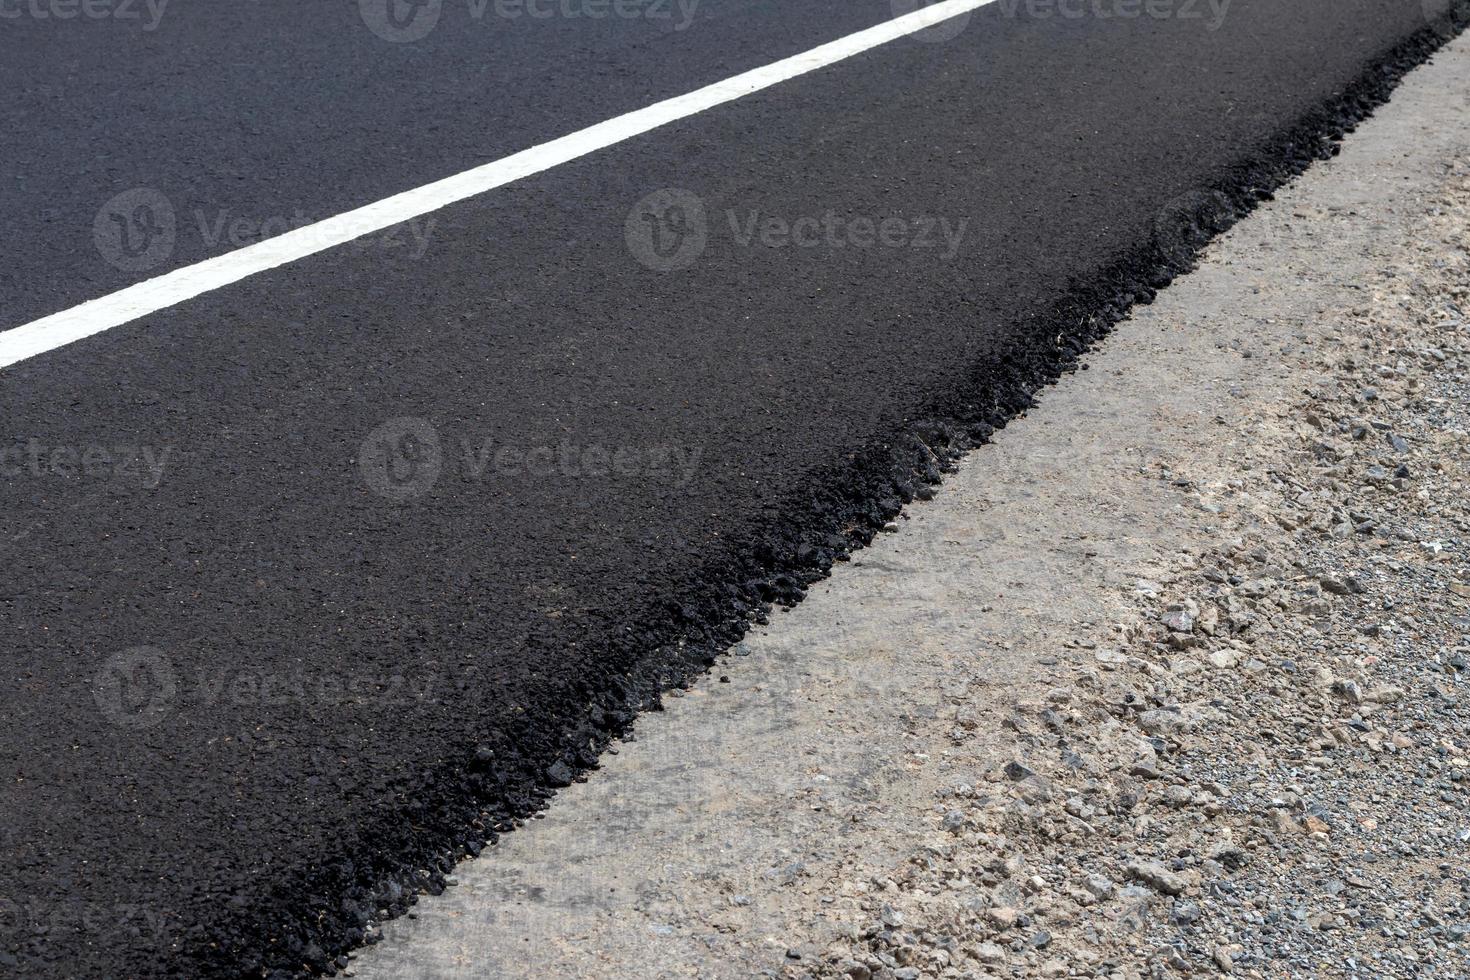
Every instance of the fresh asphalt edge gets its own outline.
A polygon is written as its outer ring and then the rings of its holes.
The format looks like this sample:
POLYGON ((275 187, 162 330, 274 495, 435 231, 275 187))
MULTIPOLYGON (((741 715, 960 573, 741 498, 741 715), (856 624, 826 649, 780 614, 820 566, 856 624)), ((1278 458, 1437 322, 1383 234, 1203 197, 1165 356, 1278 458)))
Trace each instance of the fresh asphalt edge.
POLYGON ((630 617, 640 627, 604 647, 599 675, 570 682, 558 694, 566 715, 551 722, 522 716, 516 730, 477 740, 467 732, 465 755, 426 775, 422 785, 404 787, 382 817, 344 838, 343 851, 274 884, 264 898, 227 911, 215 925, 193 924, 165 973, 202 977, 288 977, 334 975, 348 964, 347 951, 380 938, 375 923, 404 914, 423 894, 438 895, 457 862, 474 855, 547 805, 557 790, 585 777, 611 742, 629 734, 638 712, 660 709, 663 692, 693 684, 776 605, 793 605, 837 563, 868 543, 914 499, 925 499, 957 461, 1034 404, 1034 393, 1080 367, 1080 358, 1136 305, 1150 303, 1158 290, 1192 268, 1202 247, 1319 159, 1335 156, 1340 140, 1387 99, 1401 78, 1470 24, 1470 0, 1455 0, 1448 15, 1380 55, 1345 90, 1257 146, 1249 155, 1182 200, 1156 224, 1151 240, 1117 257, 1088 281, 1073 282, 1062 300, 1017 325, 1013 349, 1003 358, 975 364, 963 386, 936 397, 920 412, 841 462, 815 467, 807 476, 808 493, 774 510, 766 524, 731 542, 691 581, 702 584, 685 595, 654 600, 630 617))

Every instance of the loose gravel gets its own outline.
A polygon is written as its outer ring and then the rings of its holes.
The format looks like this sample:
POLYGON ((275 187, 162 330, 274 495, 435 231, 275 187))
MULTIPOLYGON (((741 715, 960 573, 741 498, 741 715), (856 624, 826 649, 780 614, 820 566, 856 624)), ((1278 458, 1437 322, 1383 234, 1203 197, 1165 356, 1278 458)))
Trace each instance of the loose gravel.
POLYGON ((1148 464, 1158 491, 1203 514, 1214 529, 1209 547, 1176 552, 1160 540, 1161 570, 1123 585, 1132 617, 1073 640, 1070 677, 1038 699, 1015 702, 997 726, 978 729, 968 698, 953 702, 955 752, 976 741, 1009 746, 972 785, 947 786, 935 797, 931 832, 903 863, 863 880, 848 880, 828 911, 842 937, 816 955, 788 962, 786 975, 881 980, 1034 976, 1461 977, 1470 975, 1470 662, 1470 322, 1470 168, 1461 157, 1418 223, 1414 244, 1360 289, 1361 302, 1313 324, 1283 327, 1284 349, 1311 366, 1313 381, 1288 400, 1248 408, 1228 450, 1148 464))

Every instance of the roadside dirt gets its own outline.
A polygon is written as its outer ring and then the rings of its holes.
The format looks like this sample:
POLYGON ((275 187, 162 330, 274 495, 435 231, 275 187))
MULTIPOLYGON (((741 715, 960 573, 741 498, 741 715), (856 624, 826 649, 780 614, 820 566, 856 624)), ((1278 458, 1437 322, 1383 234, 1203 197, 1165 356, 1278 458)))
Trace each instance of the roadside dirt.
MULTIPOLYGON (((1462 977, 1470 974, 1470 709, 1463 680, 1470 669, 1470 507, 1464 478, 1470 457, 1470 326, 1470 167, 1460 160, 1414 221, 1411 237, 1378 243, 1378 274, 1358 280, 1362 299, 1329 315, 1276 320, 1279 332, 1229 346, 1239 358, 1280 358, 1295 366, 1297 388, 1263 401, 1259 389, 1232 388, 1243 410, 1176 422, 1215 445, 1154 445, 1138 456, 1134 486, 1173 501, 1190 527, 1158 538, 1154 562, 1120 584, 1110 628, 1079 631, 1065 655, 1069 676, 1050 690, 1017 701, 984 687, 956 700, 953 756, 981 740, 976 781, 937 790, 929 834, 902 863, 848 868, 831 916, 843 938, 791 973, 895 979, 1005 975, 1134 977, 1199 972, 1255 976, 1462 977)), ((1299 199, 1291 217, 1331 223, 1331 207, 1299 199)))
POLYGON ((358 977, 552 976, 953 978, 997 976, 1146 976, 1193 972, 1266 977, 1470 976, 1470 711, 1462 681, 1470 669, 1470 436, 1470 287, 1470 43, 1460 39, 1415 74, 1344 147, 1209 247, 1202 265, 1120 326, 1078 374, 1061 382, 878 541, 737 649, 711 676, 648 720, 591 781, 567 788, 549 811, 460 869, 457 886, 385 928, 384 942, 355 956, 358 977))

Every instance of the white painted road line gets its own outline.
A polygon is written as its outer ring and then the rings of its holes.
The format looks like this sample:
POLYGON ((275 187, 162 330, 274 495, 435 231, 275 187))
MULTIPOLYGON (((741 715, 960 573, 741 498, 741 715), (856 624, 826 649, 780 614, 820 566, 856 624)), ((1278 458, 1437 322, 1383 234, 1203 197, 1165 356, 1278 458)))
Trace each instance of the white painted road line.
POLYGON ((190 265, 0 333, 0 369, 175 305, 202 294, 420 216, 575 159, 678 120, 756 92, 986 6, 996 0, 942 0, 927 7, 779 61, 623 115, 461 173, 294 230, 259 243, 190 265))

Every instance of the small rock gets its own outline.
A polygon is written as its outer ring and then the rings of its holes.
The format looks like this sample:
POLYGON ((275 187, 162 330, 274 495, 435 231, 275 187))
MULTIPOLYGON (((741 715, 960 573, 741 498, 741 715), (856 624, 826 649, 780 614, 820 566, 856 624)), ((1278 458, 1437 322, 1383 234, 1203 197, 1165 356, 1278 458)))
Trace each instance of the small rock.
POLYGON ((1000 929, 1009 929, 1015 924, 1018 914, 1017 909, 1007 906, 999 906, 988 909, 985 914, 986 919, 1000 929))
POLYGON ((1208 659, 1211 664, 1217 668, 1224 669, 1234 668, 1239 663, 1239 656, 1234 651, 1228 650, 1220 650, 1208 655, 1208 659))
POLYGON ((1220 615, 1218 608, 1213 605, 1208 605, 1202 611, 1196 622, 1198 629, 1209 636, 1214 636, 1218 630, 1220 615))
POLYGON ((1128 864, 1127 871, 1129 876, 1143 883, 1156 891, 1166 895, 1175 896, 1182 894, 1188 889, 1187 881, 1180 875, 1170 871, 1157 861, 1128 864))
POLYGON ((1249 862, 1249 855, 1245 850, 1231 843, 1221 843, 1210 850, 1208 857, 1229 871, 1237 871, 1249 862))
POLYGON ((1186 786, 1172 785, 1165 790, 1164 799, 1168 805, 1178 808, 1186 807, 1192 802, 1193 794, 1186 786))
POLYGON ((1355 578, 1351 576, 1342 579, 1330 576, 1320 578, 1319 582, 1323 590, 1330 593, 1343 596, 1361 594, 1364 590, 1360 582, 1355 578))
POLYGON ((1011 761, 1005 766, 1003 771, 1007 778, 1013 781, 1020 781, 1035 775, 1034 771, 1017 761, 1011 761))
POLYGON ((1269 819, 1275 832, 1282 834, 1293 834, 1299 832, 1300 828, 1287 811, 1279 808, 1275 808, 1269 811, 1269 819))
POLYGON ((1195 623, 1195 616, 1185 609, 1177 607, 1166 612, 1160 617, 1160 621, 1171 631, 1179 633, 1192 633, 1195 623))
POLYGON ((1169 709, 1153 709, 1139 714, 1138 719, 1139 725, 1150 734, 1158 736, 1170 735, 1180 733, 1189 727, 1181 711, 1169 709))
POLYGON ((1003 962, 1006 957, 1005 949, 994 943, 986 942, 977 945, 972 952, 972 957, 983 964, 992 965, 1003 962))
POLYGON ((552 786, 563 787, 571 785, 574 775, 570 767, 564 761, 558 761, 546 770, 546 779, 552 786))

